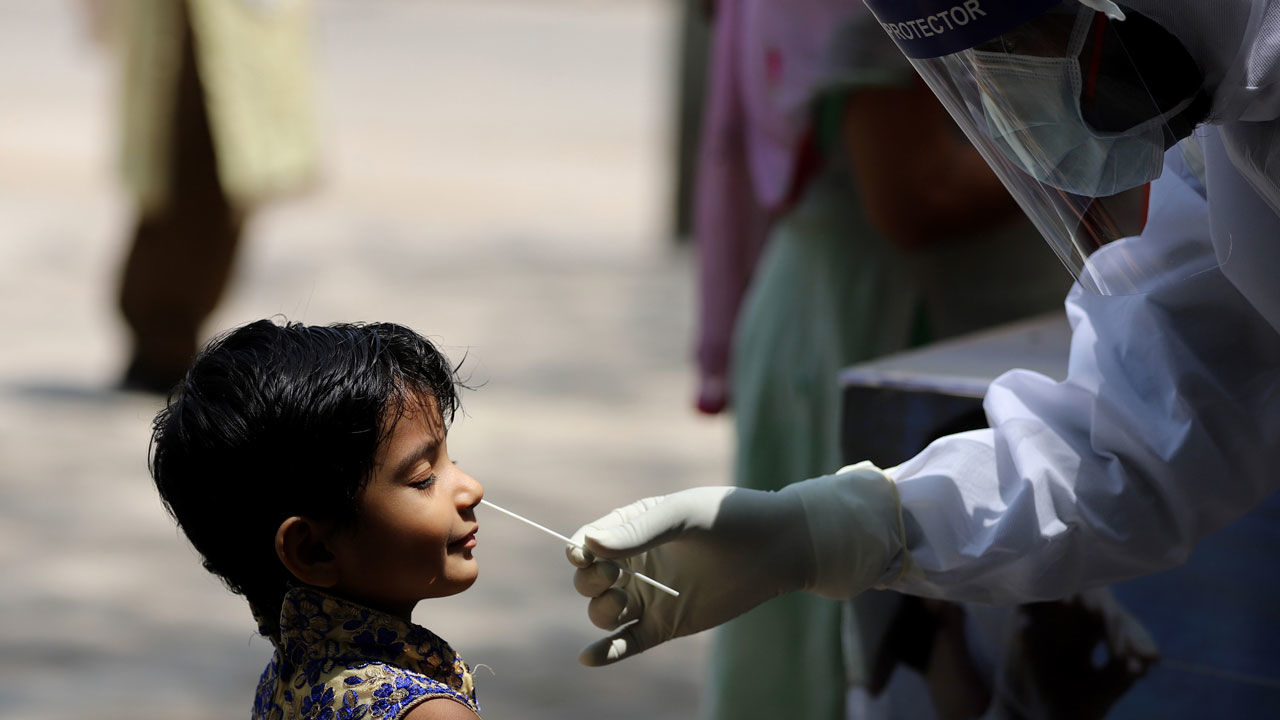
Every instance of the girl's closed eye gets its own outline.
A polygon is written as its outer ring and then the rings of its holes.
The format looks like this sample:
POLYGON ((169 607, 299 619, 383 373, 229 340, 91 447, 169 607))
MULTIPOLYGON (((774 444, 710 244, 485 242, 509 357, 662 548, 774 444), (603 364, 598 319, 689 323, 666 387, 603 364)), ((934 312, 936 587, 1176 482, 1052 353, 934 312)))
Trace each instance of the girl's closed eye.
POLYGON ((436 475, 433 473, 424 478, 411 482, 409 486, 421 489, 426 489, 432 486, 436 480, 436 475))

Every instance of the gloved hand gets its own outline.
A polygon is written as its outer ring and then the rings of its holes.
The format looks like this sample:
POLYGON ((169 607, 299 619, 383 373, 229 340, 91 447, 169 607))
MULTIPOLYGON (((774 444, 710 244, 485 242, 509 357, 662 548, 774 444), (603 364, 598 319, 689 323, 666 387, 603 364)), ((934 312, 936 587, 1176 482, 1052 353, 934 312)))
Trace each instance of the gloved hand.
POLYGON ((714 627, 781 593, 803 590, 841 599, 898 576, 910 561, 904 549, 901 513, 894 483, 868 462, 829 476, 803 481, 775 493, 727 487, 702 487, 645 499, 619 509, 579 529, 571 539, 588 549, 568 548, 569 560, 579 568, 573 577, 576 590, 589 598, 588 616, 597 627, 616 632, 584 649, 578 660, 588 666, 605 665, 624 659, 668 640, 714 627), (679 590, 676 598, 620 572, 616 562, 679 590))
POLYGON ((1139 619, 1127 611, 1107 588, 1087 591, 1060 601, 1035 603, 1018 606, 1018 619, 1008 640, 992 718, 997 720, 1031 718, 1086 720, 1103 718, 1132 685, 1140 679, 1159 658, 1158 646, 1139 619), (1107 650, 1102 662, 1095 656, 1100 642, 1107 650))

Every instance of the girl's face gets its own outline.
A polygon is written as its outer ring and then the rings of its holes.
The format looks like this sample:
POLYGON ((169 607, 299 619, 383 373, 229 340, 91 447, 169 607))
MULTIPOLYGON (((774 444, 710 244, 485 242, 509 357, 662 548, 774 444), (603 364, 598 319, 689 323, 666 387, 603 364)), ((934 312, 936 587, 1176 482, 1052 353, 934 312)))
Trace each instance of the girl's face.
POLYGON ((411 403, 377 451, 373 473, 362 494, 359 516, 352 527, 337 531, 329 543, 340 571, 340 579, 333 589, 342 596, 407 620, 418 600, 455 594, 468 589, 479 573, 473 554, 478 526, 474 510, 484 494, 482 485, 453 464, 448 456, 445 426, 433 399, 428 403, 411 403))

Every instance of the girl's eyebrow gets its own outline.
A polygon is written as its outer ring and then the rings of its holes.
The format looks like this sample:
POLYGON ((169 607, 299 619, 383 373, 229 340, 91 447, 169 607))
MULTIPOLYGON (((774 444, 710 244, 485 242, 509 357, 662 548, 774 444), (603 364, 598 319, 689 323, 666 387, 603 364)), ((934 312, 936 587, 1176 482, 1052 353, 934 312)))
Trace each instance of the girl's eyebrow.
POLYGON ((397 480, 401 480, 407 477, 412 469, 420 462, 424 460, 433 460, 440 448, 441 438, 433 434, 426 442, 414 451, 409 453, 398 462, 394 470, 392 477, 397 480))

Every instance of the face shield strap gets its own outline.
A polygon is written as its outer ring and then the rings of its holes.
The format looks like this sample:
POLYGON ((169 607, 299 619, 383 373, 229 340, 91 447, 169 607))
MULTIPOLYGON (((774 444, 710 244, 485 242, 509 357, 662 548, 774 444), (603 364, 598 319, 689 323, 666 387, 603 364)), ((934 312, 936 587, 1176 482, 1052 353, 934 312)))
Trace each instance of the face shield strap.
POLYGON ((1122 9, 1117 5, 1109 0, 1079 0, 1080 3, 1088 7, 1105 15, 1112 20, 1125 20, 1126 16, 1122 9))

